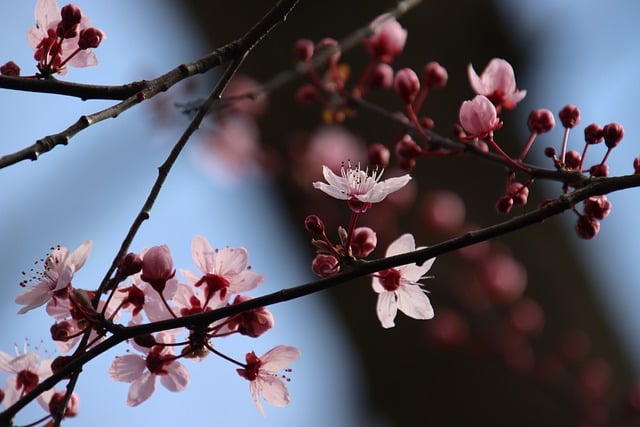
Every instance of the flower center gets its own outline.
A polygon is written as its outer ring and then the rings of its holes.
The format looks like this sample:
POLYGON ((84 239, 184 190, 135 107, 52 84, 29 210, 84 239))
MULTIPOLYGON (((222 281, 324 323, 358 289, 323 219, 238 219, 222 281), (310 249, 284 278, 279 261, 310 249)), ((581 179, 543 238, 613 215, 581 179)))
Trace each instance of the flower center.
POLYGON ((205 285, 205 295, 206 301, 209 301, 216 292, 220 292, 219 297, 221 301, 225 299, 230 282, 223 276, 215 274, 205 274, 194 286, 199 286, 204 283, 205 285))
POLYGON ((251 352, 246 355, 246 367, 243 369, 237 369, 237 373, 241 376, 250 381, 257 379, 260 368, 262 364, 261 360, 257 356, 254 352, 251 352))
POLYGON ((388 291, 394 291, 398 289, 400 285, 401 274, 397 269, 389 268, 391 269, 384 270, 378 273, 377 276, 382 286, 388 291))
POLYGON ((39 383, 39 378, 37 374, 31 371, 27 370, 23 370, 18 373, 16 379, 16 386, 18 389, 22 388, 25 394, 29 392, 39 383))

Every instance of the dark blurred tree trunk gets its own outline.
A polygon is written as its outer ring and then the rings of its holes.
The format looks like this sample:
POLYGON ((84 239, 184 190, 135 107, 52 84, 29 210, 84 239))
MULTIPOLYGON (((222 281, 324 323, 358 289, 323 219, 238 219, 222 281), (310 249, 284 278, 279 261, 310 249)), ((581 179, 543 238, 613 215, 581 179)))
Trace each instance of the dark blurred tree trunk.
MULTIPOLYGON (((356 286, 346 286, 331 292, 335 303, 342 313, 346 331, 357 346, 366 376, 371 410, 391 425, 404 426, 428 425, 445 426, 560 426, 577 424, 571 399, 547 393, 530 382, 509 373, 498 361, 477 355, 438 350, 424 340, 424 322, 401 320, 399 326, 391 330, 380 329, 375 316, 375 298, 366 281, 356 286)), ((449 86, 429 97, 427 106, 441 133, 449 135, 461 101, 472 97, 466 74, 467 63, 472 62, 479 72, 493 56, 507 58, 516 67, 525 53, 516 51, 495 14, 491 3, 485 0, 427 1, 400 20, 409 33, 407 49, 394 65, 420 68, 429 60, 438 60, 449 71, 449 86)), ((546 312, 546 332, 540 346, 551 344, 562 331, 576 328, 588 331, 593 342, 593 354, 605 357, 614 365, 616 375, 625 378, 628 372, 604 317, 589 292, 588 280, 579 269, 580 261, 569 247, 558 220, 549 222, 502 239, 512 250, 515 257, 526 265, 528 276, 527 293, 540 301, 546 312)), ((315 40, 330 36, 338 39, 368 22, 394 2, 374 2, 333 0, 315 1, 303 0, 285 24, 279 27, 250 56, 242 71, 263 82, 294 62, 290 49, 297 38, 306 37, 315 40)), ((494 166, 467 159, 428 160, 418 165, 413 175, 428 189, 444 188, 460 193, 467 205, 468 217, 480 224, 488 225, 499 220, 493 206, 504 185, 504 173, 494 166)), ((190 0, 194 18, 215 46, 237 37, 260 17, 272 2, 262 0, 230 2, 190 0)), ((263 121, 263 142, 281 148, 289 131, 298 128, 312 129, 321 121, 317 109, 302 109, 294 101, 295 83, 272 95, 269 101, 270 109, 263 121)), ((524 123, 515 126, 511 124, 500 131, 499 140, 512 152, 516 152, 526 139, 524 123)), ((366 123, 358 132, 369 140, 382 140, 390 131, 374 118, 362 114, 357 120, 366 123)), ((456 269, 455 259, 443 256, 437 263, 440 284, 430 285, 432 302, 438 313, 438 289, 446 283, 448 269, 456 269)), ((283 198, 289 205, 293 221, 303 233, 304 206, 296 206, 297 199, 283 182, 283 198)), ((364 64, 365 56, 360 52, 346 54, 355 69, 364 64)), ((412 224, 406 224, 405 231, 412 231, 412 224)), ((539 201, 541 196, 532 195, 530 199, 539 201)))

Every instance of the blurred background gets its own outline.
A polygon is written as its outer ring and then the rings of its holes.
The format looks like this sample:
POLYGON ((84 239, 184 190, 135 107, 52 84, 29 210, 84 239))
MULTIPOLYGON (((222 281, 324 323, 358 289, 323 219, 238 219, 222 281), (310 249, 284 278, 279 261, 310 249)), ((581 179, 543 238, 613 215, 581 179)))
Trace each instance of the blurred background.
MULTIPOLYGON (((160 386, 152 398, 136 408, 125 407, 128 384, 114 383, 105 375, 113 356, 126 352, 121 347, 86 367, 79 383, 80 416, 64 425, 110 425, 150 419, 160 426, 191 422, 220 425, 327 426, 514 426, 633 425, 639 397, 633 386, 638 369, 640 315, 634 304, 638 297, 634 207, 635 190, 610 196, 614 209, 593 241, 578 240, 573 231, 576 216, 571 213, 471 250, 440 257, 431 271, 437 278, 426 282, 437 317, 424 323, 399 316, 396 329, 382 330, 375 315, 375 296, 367 280, 273 308, 277 327, 258 340, 234 339, 216 341, 220 349, 241 360, 249 350, 261 354, 279 344, 294 344, 303 352, 291 375, 292 404, 284 410, 266 405, 266 419, 253 407, 247 385, 226 362, 211 358, 200 364, 187 363, 192 376, 188 390, 174 396, 160 386)), ((266 109, 207 121, 169 176, 151 216, 135 239, 131 250, 168 243, 178 268, 193 269, 189 246, 196 233, 206 236, 214 247, 246 246, 253 269, 267 277, 254 296, 313 280, 309 266, 313 252, 302 222, 312 212, 327 219, 330 236, 348 217, 344 206, 310 190, 312 181, 318 179, 322 160, 366 160, 366 144, 391 142, 400 130, 364 112, 344 124, 349 133, 323 123, 320 106, 301 107, 294 100, 299 80, 270 95, 266 109)), ((515 111, 506 112, 496 140, 511 153, 517 153, 528 137, 525 120, 533 107, 559 111, 566 103, 580 106, 583 120, 569 140, 572 149, 582 150, 582 129, 590 123, 621 122, 626 136, 609 161, 612 176, 631 173, 636 131, 631 102, 640 94, 635 78, 638 5, 631 1, 476 1, 438 2, 427 0, 399 20, 410 33, 405 51, 392 65, 420 70, 427 61, 438 60, 449 72, 449 85, 429 95, 423 112, 434 119, 437 131, 449 137, 461 101, 473 97, 465 71, 470 61, 479 73, 492 57, 503 57, 514 65, 518 86, 529 93, 515 111)), ((48 336, 49 319, 37 310, 16 318, 20 275, 57 243, 72 249, 93 238, 93 254, 74 280, 75 287, 92 288, 100 281, 156 175, 157 169, 188 121, 173 104, 204 97, 216 79, 212 73, 179 85, 113 120, 96 124, 35 162, 24 162, 0 171, 0 187, 6 203, 0 213, 2 299, 0 348, 9 354, 26 339, 44 357, 56 357, 56 347, 48 336)), ((112 85, 155 76, 239 36, 267 11, 271 2, 161 2, 118 2, 77 4, 108 37, 97 50, 99 67, 70 70, 65 80, 112 85)), ((383 256, 388 243, 403 232, 414 232, 418 245, 431 245, 470 227, 483 227, 504 219, 493 207, 504 190, 504 172, 493 165, 466 158, 426 159, 411 172, 418 184, 363 215, 362 222, 378 230, 379 246, 373 256, 383 256)), ((301 2, 286 22, 258 46, 241 71, 262 83, 294 63, 290 47, 299 38, 342 37, 371 20, 395 2, 301 2)), ((62 130, 83 114, 94 112, 111 104, 2 90, 3 153, 14 152, 41 137, 62 130)), ((26 75, 36 71, 25 33, 33 23, 33 5, 23 2, 3 13, 1 62, 15 60, 26 75)), ((563 130, 555 129, 538 140, 529 161, 552 167, 542 153, 545 145, 559 146, 563 130)), ((557 183, 534 185, 527 210, 562 191, 557 183)), ((368 60, 363 48, 342 55, 355 78, 368 60)), ((402 108, 393 94, 373 93, 371 99, 394 111, 402 108)), ((35 420, 42 410, 33 407, 18 418, 20 425, 35 420)), ((590 164, 600 160, 604 150, 590 152, 590 164)), ((251 83, 237 81, 240 93, 251 83)))

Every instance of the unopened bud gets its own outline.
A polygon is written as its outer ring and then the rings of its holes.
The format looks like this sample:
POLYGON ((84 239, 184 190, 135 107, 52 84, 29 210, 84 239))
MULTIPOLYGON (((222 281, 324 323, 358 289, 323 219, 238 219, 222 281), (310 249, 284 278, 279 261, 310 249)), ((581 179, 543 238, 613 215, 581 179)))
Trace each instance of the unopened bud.
POLYGON ((332 255, 324 254, 317 254, 312 263, 312 272, 320 277, 327 277, 336 274, 340 269, 340 265, 338 259, 332 255))
POLYGON ((138 336, 134 337, 134 342, 138 345, 145 348, 150 348, 157 344, 157 342, 152 334, 145 334, 138 336))
POLYGON ((537 109, 531 111, 528 120, 528 127, 530 131, 539 134, 547 132, 552 129, 555 125, 555 120, 553 114, 550 110, 544 109, 537 109))
POLYGON ((565 166, 569 169, 577 169, 579 166, 581 161, 581 157, 580 153, 574 150, 571 150, 566 153, 565 160, 565 166))
POLYGON ((624 130, 622 126, 618 123, 610 123, 604 126, 603 130, 603 134, 606 146, 609 148, 613 148, 617 146, 622 139, 624 135, 624 130))
POLYGON ((612 205, 610 201, 603 195, 589 197, 583 203, 584 209, 584 213, 591 218, 598 220, 602 220, 607 217, 611 210, 612 205))
POLYGON ((510 195, 506 194, 498 198, 498 199, 496 203, 496 210, 500 213, 504 214, 508 214, 511 210, 513 208, 514 202, 513 198, 510 195))
POLYGON ((352 255, 363 258, 368 256, 372 252, 375 250, 377 243, 377 236, 375 232, 371 228, 367 227, 357 227, 353 232, 351 243, 352 255))
POLYGON ((309 39, 302 38, 296 41, 293 48, 293 51, 296 58, 302 61, 306 61, 312 58, 314 51, 314 43, 309 39))
POLYGON ((310 215, 306 217, 304 224, 307 231, 317 236, 322 236, 325 232, 325 226, 322 220, 316 215, 310 215))
POLYGON ((529 191, 528 187, 527 187, 522 184, 518 182, 513 182, 508 185, 507 194, 512 197, 514 206, 522 206, 526 205, 528 199, 529 191))
POLYGON ((368 152, 368 163, 371 167, 375 168, 382 169, 386 168, 389 164, 390 158, 390 153, 389 149, 382 144, 376 143, 369 147, 368 152))
POLYGON ((83 50, 91 48, 97 48, 101 42, 104 37, 104 33, 100 30, 94 27, 90 27, 88 28, 84 28, 80 33, 78 43, 78 47, 83 50))
POLYGON ((603 141, 603 129, 598 125, 594 123, 588 125, 584 130, 585 140, 587 144, 597 144, 603 141))
POLYGON ((562 123, 565 128, 572 128, 576 126, 580 121, 580 111, 578 107, 574 105, 565 105, 559 113, 559 117, 562 123))
POLYGON ((595 237, 598 233, 600 228, 600 224, 598 220, 589 217, 585 215, 581 215, 578 219, 576 226, 576 231, 579 236, 585 239, 591 239, 595 237))
POLYGON ((134 253, 127 253, 121 260, 119 264, 118 271, 118 275, 124 278, 128 277, 132 275, 136 274, 141 271, 142 267, 142 258, 138 254, 134 253))
POLYGON ((445 86, 448 80, 448 75, 447 70, 436 61, 431 61, 424 66, 423 73, 423 81, 425 86, 430 89, 436 89, 441 88, 445 86))
POLYGON ((415 72, 409 68, 403 68, 396 73, 393 86, 394 90, 402 99, 407 104, 411 104, 417 95, 420 89, 420 82, 415 72))
POLYGON ((15 76, 19 76, 20 74, 20 68, 16 63, 12 61, 8 61, 8 62, 1 66, 0 67, 0 75, 15 76))
POLYGON ((593 165, 590 169, 589 172, 592 177, 607 177, 609 174, 609 168, 607 164, 595 164, 597 165, 593 165))

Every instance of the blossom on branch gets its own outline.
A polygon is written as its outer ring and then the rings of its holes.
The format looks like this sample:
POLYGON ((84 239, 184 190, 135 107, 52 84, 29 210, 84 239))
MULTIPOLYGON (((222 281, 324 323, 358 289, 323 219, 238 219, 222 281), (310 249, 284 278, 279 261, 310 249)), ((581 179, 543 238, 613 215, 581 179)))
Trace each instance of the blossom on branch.
POLYGON ((7 378, 4 385, 1 390, 4 392, 4 398, 0 401, 5 407, 9 407, 19 400, 21 396, 31 391, 40 382, 40 378, 46 378, 52 374, 51 367, 51 360, 47 359, 40 362, 40 356, 36 353, 26 352, 26 344, 23 353, 13 357, 4 352, 0 351, 0 371, 15 374, 14 376, 7 378))
POLYGON ((46 259, 43 272, 39 273, 37 277, 21 282, 21 286, 29 288, 15 298, 15 302, 23 306, 18 313, 23 314, 34 308, 45 304, 53 297, 54 293, 61 290, 70 284, 74 274, 78 270, 83 266, 90 253, 92 245, 92 240, 87 240, 79 247, 74 252, 70 253, 65 247, 59 246, 53 249, 46 259), (39 281, 36 285, 30 285, 29 282, 35 278, 39 281))
POLYGON ((300 351, 293 346, 281 345, 274 348, 258 358, 254 352, 247 353, 245 368, 237 369, 237 373, 244 378, 250 381, 250 391, 253 399, 261 414, 266 416, 260 399, 260 395, 268 403, 279 407, 283 407, 288 405, 290 401, 290 396, 287 388, 283 380, 289 380, 284 376, 279 376, 277 372, 283 370, 290 373, 290 369, 284 369, 300 357, 300 351))
POLYGON ((184 390, 188 384, 190 378, 189 373, 185 366, 177 361, 171 346, 175 342, 174 336, 167 332, 161 332, 154 338, 157 345, 147 348, 133 344, 143 355, 131 354, 116 357, 109 370, 109 376, 116 381, 131 383, 128 394, 127 402, 128 406, 136 406, 148 399, 155 392, 156 382, 156 377, 160 377, 161 384, 169 391, 176 392, 184 390))
POLYGON ((459 112, 459 117, 460 123, 464 130, 468 133, 470 137, 477 137, 482 138, 487 137, 502 126, 502 121, 498 118, 496 108, 487 97, 480 95, 476 95, 473 100, 464 101, 461 106, 459 112))
POLYGON ((517 103, 521 101, 526 95, 526 90, 517 90, 514 71, 512 67, 506 60, 498 58, 494 58, 489 63, 480 76, 476 72, 471 64, 468 65, 468 78, 473 89, 477 94, 486 96, 499 110, 502 106, 507 109, 514 109, 517 103))
POLYGON ((313 187, 320 190, 333 197, 342 200, 361 202, 365 206, 358 212, 363 212, 373 203, 382 202, 389 194, 401 189, 411 180, 411 176, 407 174, 382 181, 380 181, 383 170, 370 172, 367 170, 362 170, 359 165, 355 167, 349 165, 346 169, 343 164, 341 168, 341 176, 336 175, 329 167, 323 165, 323 176, 327 182, 314 182, 313 187))
POLYGON ((189 270, 181 270, 181 274, 197 287, 204 285, 205 296, 207 304, 216 293, 220 303, 228 302, 230 295, 251 290, 260 285, 264 280, 263 276, 250 270, 248 263, 248 251, 244 248, 233 248, 227 247, 220 250, 214 250, 204 236, 196 236, 192 243, 192 255, 194 262, 203 275, 199 276, 189 270))
MULTIPOLYGON (((424 274, 430 269, 436 258, 431 258, 419 266, 414 263, 392 268, 378 272, 372 278, 372 288, 378 294, 377 309, 377 315, 383 327, 388 328, 395 326, 394 320, 398 309, 414 319, 431 319, 435 314, 427 296, 420 286, 418 281, 424 278, 424 274)), ((414 237, 408 233, 401 236, 389 245, 386 254, 386 258, 423 248, 415 248, 414 237)))
POLYGON ((35 9, 36 25, 28 30, 27 37, 28 44, 35 50, 34 58, 38 61, 38 69, 45 75, 57 73, 66 75, 66 65, 77 67, 93 66, 97 64, 97 58, 91 48, 97 48, 105 36, 104 32, 91 26, 89 19, 83 15, 80 9, 74 5, 67 5, 60 10, 55 0, 38 0, 35 9))

